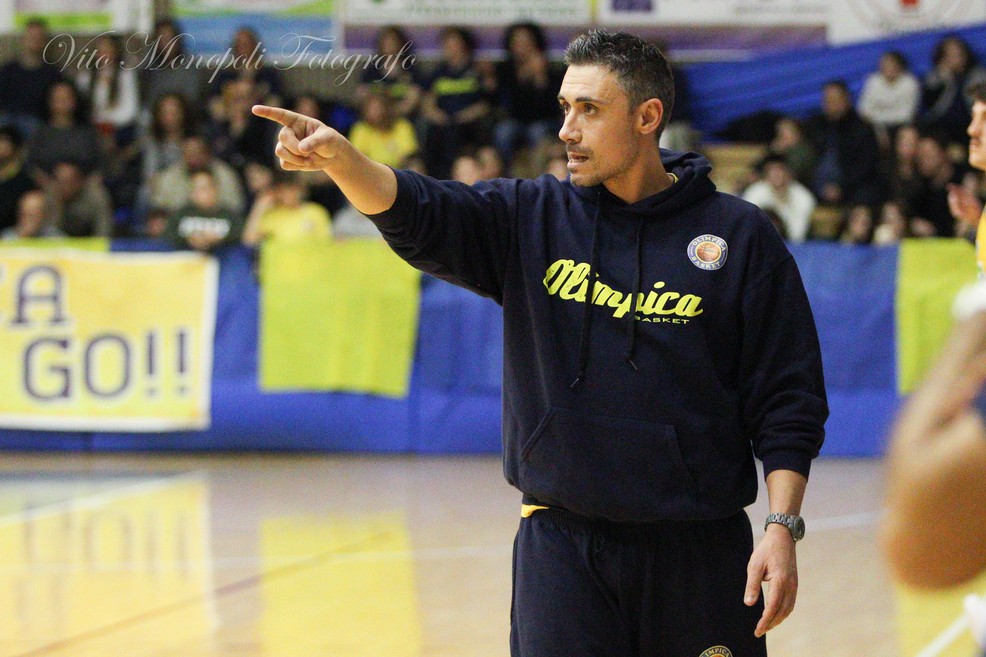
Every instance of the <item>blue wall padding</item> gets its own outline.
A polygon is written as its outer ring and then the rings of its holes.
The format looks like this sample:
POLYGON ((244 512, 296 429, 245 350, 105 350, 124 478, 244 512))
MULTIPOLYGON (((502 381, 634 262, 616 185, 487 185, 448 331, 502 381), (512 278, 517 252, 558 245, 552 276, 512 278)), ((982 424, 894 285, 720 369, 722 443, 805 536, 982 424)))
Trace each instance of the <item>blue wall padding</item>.
POLYGON ((811 244, 791 247, 800 269, 813 310, 821 344, 830 412, 823 455, 865 456, 882 453, 886 430, 900 402, 896 380, 895 299, 897 261, 899 250, 895 247, 849 247, 837 244, 811 244))
POLYGON ((723 130, 731 121, 769 109, 803 119, 820 111, 822 84, 835 79, 844 79, 857 99, 867 76, 876 70, 881 54, 889 49, 899 50, 908 58, 913 72, 920 78, 931 68, 931 56, 935 45, 945 34, 957 34, 967 40, 981 61, 986 61, 986 24, 959 29, 926 31, 890 38, 835 47, 821 47, 784 51, 736 62, 713 62, 692 64, 684 67, 688 80, 694 127, 710 135, 723 130))
MULTIPOLYGON (((75 451, 178 450, 273 450, 438 453, 488 453, 500 450, 502 319, 497 304, 435 279, 423 279, 416 353, 408 397, 399 400, 358 394, 317 392, 263 392, 258 388, 256 351, 259 291, 249 250, 236 248, 221 254, 212 398, 212 428, 202 431, 160 433, 44 432, 0 430, 0 449, 31 449, 75 451)), ((825 455, 876 455, 882 452, 885 429, 899 403, 896 393, 894 330, 894 298, 897 249, 813 244, 792 248, 802 273, 819 329, 831 409, 825 455)), ((113 245, 122 251, 140 245, 113 245)))

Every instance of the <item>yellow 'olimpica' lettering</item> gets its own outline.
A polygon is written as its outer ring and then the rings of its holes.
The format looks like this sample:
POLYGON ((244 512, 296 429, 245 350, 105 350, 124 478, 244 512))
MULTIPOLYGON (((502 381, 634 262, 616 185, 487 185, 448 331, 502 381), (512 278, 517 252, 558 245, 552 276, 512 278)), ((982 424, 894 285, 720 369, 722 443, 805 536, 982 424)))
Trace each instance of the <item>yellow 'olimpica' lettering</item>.
MULTIPOLYGON (((667 284, 661 280, 653 284, 654 291, 639 292, 636 301, 635 312, 647 315, 673 315, 681 317, 694 317, 705 312, 699 307, 703 298, 692 294, 682 294, 672 291, 660 291, 667 284)), ((561 298, 585 303, 588 287, 588 274, 591 267, 586 263, 576 263, 572 260, 560 259, 548 266, 543 282, 549 295, 557 295, 561 298)), ((592 304, 614 308, 613 317, 620 318, 630 311, 632 293, 625 293, 615 290, 601 281, 597 281, 594 288, 592 304)))

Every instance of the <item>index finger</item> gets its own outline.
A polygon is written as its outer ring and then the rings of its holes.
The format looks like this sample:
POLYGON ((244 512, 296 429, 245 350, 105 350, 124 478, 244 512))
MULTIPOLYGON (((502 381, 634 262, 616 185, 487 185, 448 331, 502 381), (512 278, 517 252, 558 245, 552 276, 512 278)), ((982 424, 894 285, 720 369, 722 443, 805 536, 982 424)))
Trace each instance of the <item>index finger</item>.
POLYGON ((303 115, 286 109, 258 104, 252 107, 252 114, 274 121, 286 127, 291 127, 300 119, 306 118, 303 115))

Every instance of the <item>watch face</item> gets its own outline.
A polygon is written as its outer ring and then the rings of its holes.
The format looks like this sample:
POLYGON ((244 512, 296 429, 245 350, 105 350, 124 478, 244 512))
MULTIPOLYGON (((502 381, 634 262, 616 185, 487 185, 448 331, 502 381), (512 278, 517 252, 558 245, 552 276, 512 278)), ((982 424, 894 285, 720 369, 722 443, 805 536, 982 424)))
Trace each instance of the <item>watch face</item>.
POLYGON ((799 540, 804 537, 805 531, 805 523, 802 517, 796 516, 790 526, 791 531, 793 536, 795 540, 799 540))

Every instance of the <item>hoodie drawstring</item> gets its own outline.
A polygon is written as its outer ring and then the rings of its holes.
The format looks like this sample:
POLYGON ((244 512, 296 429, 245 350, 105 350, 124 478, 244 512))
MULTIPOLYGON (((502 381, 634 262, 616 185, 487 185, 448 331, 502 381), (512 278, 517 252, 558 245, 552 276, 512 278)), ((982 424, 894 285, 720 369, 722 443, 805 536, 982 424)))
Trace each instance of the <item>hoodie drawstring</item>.
POLYGON ((602 195, 601 190, 597 196, 597 205, 594 217, 593 235, 590 252, 590 260, 588 276, 588 288, 583 310, 581 325, 577 376, 570 386, 573 390, 579 385, 585 375, 588 363, 591 317, 598 264, 598 242, 602 212, 602 195))
POLYGON ((633 289, 631 298, 630 309, 627 314, 629 318, 627 350, 624 357, 625 361, 631 365, 635 371, 640 371, 632 359, 635 352, 636 332, 636 308, 640 293, 642 246, 642 232, 644 225, 644 221, 642 217, 639 221, 636 233, 635 268, 633 282, 633 289))

